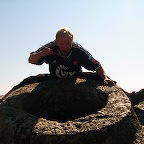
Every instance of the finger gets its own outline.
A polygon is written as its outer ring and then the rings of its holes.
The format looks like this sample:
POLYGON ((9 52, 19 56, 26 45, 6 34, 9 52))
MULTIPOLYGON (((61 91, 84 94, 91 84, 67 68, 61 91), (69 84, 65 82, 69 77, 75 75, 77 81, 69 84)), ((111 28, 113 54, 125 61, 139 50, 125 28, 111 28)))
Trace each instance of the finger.
POLYGON ((104 80, 104 83, 107 84, 108 84, 107 80, 104 80))
POLYGON ((109 82, 113 85, 115 85, 114 81, 109 82))

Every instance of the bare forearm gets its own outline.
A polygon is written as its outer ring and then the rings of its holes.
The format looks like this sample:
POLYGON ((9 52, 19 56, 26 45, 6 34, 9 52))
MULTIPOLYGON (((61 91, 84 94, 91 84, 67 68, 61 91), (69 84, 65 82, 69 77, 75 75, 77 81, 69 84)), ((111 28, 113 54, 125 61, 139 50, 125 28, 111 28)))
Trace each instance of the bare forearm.
POLYGON ((108 77, 105 72, 103 68, 102 67, 103 66, 98 67, 96 70, 97 74, 101 77, 106 84, 116 85, 115 84, 115 82, 108 77))
POLYGON ((41 52, 39 53, 32 53, 29 58, 29 60, 28 58, 29 63, 36 64, 40 59, 42 57, 41 52))
POLYGON ((41 58, 46 56, 49 55, 53 54, 53 50, 49 48, 44 48, 43 50, 37 53, 36 52, 31 54, 29 58, 29 63, 36 64, 40 59, 41 58))
POLYGON ((103 68, 102 67, 101 65, 100 67, 98 67, 96 71, 99 76, 104 80, 107 78, 106 74, 103 68))

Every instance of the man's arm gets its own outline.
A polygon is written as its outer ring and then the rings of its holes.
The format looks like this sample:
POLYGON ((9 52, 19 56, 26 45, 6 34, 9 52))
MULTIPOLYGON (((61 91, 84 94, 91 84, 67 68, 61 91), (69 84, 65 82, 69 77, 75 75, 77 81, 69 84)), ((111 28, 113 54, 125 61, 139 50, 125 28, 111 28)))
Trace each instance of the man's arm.
POLYGON ((103 68, 101 67, 103 66, 99 66, 96 70, 97 74, 103 79, 106 84, 116 85, 115 84, 115 82, 108 77, 105 72, 103 68))
POLYGON ((38 62, 41 58, 46 56, 49 55, 53 54, 53 50, 49 48, 44 48, 43 50, 37 53, 38 52, 35 52, 31 53, 29 59, 28 58, 29 63, 35 64, 39 63, 38 62))

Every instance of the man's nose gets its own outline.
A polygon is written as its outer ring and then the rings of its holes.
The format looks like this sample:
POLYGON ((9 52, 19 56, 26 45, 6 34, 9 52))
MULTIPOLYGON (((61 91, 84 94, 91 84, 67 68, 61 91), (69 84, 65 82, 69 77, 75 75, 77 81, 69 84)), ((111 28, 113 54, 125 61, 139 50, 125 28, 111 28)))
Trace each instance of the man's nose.
POLYGON ((63 48, 66 49, 67 49, 67 45, 64 45, 63 48))

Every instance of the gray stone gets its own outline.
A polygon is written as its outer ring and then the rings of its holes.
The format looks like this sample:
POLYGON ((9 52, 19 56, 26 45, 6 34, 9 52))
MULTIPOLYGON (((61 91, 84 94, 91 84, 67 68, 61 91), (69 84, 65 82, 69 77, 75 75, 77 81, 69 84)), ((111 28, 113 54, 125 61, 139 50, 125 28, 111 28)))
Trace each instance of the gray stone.
POLYGON ((53 79, 36 83, 26 85, 11 91, 5 99, 0 105, 0 144, 132 144, 135 140, 137 131, 140 129, 140 124, 138 119, 128 98, 123 91, 116 86, 109 86, 105 85, 101 82, 96 80, 91 80, 79 78, 72 78, 70 79, 53 79))

